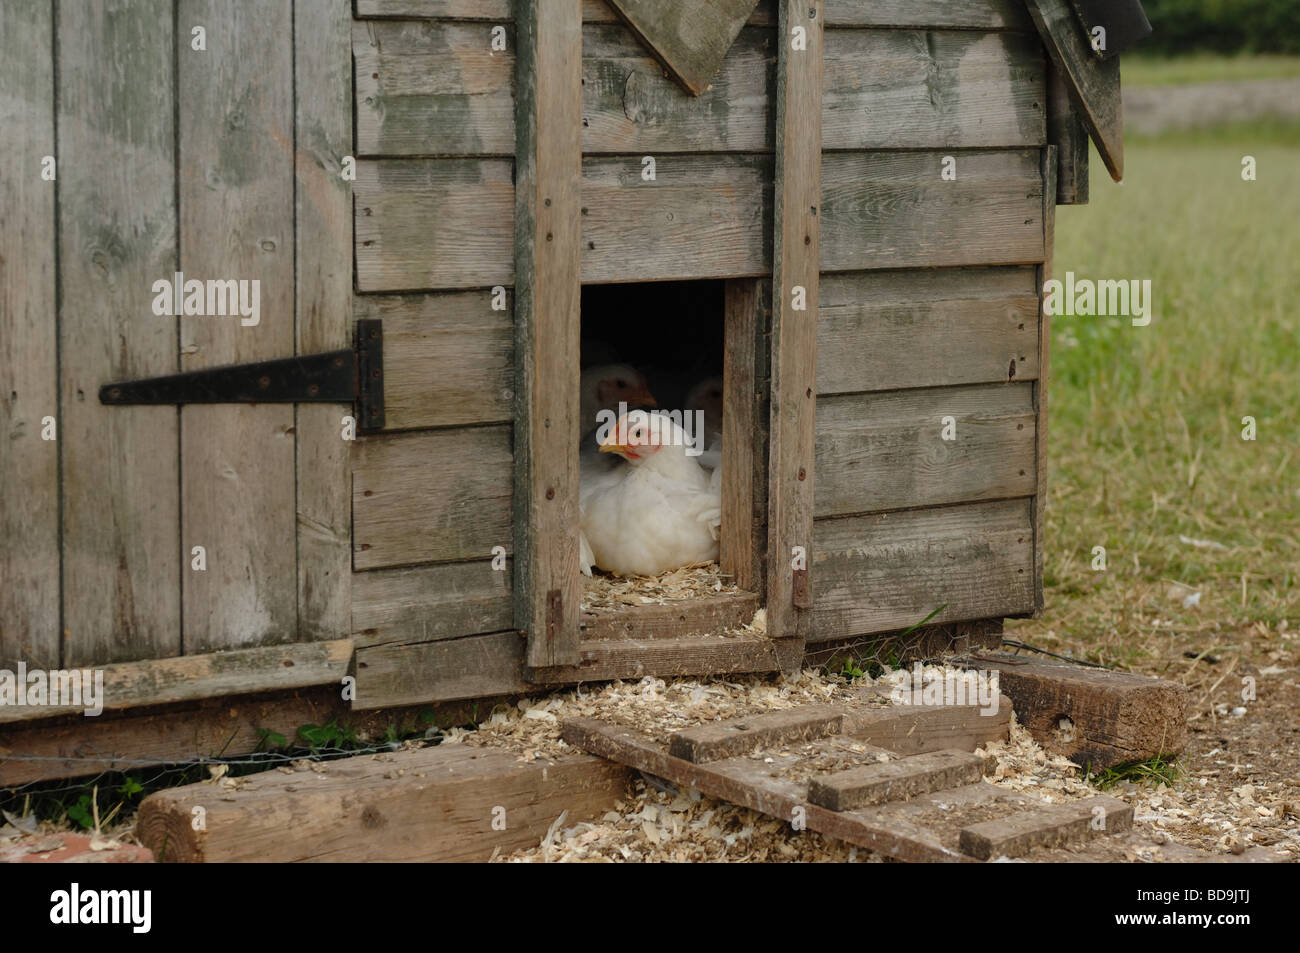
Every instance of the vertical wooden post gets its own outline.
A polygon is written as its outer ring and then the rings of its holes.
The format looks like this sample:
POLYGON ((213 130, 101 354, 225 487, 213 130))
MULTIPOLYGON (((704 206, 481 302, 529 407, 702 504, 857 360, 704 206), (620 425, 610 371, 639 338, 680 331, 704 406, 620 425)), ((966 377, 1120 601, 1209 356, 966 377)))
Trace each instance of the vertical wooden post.
POLYGON ((578 552, 579 506, 579 423, 581 124, 581 0, 519 0, 516 6, 516 167, 515 248, 516 392, 514 497, 516 625, 528 634, 526 664, 537 668, 578 662, 580 583, 578 552))
MULTIPOLYGON (((342 157, 352 151, 351 5, 333 0, 297 0, 294 20, 296 217, 296 352, 303 354, 350 347, 352 326, 352 216, 351 183, 341 178, 342 157)), ((294 408, 297 445, 298 633, 299 640, 338 639, 351 633, 351 497, 350 444, 341 438, 341 417, 349 411, 336 405, 307 403, 294 408)))
POLYGON ((754 279, 731 279, 726 281, 724 295, 724 343, 722 469, 723 514, 719 560, 722 572, 731 575, 733 583, 743 590, 754 591, 759 586, 754 533, 754 500, 755 435, 759 428, 756 371, 756 362, 763 303, 760 280, 754 279))
POLYGON ((811 581, 814 441, 821 187, 821 109, 823 0, 779 0, 774 227, 771 425, 767 613, 769 635, 775 638, 807 636, 811 618, 811 581))
POLYGON ((1057 182, 1055 204, 1082 205, 1089 203, 1089 137, 1086 129, 1077 115, 1071 102, 1066 82, 1059 69, 1049 61, 1047 81, 1047 128, 1048 142, 1057 147, 1057 182))
POLYGON ((5 223, 0 233, 0 423, 5 446, 0 453, 0 630, 0 669, 13 670, 21 660, 35 667, 58 668, 60 661, 59 453, 63 437, 58 398, 55 250, 55 182, 42 176, 42 159, 55 153, 53 14, 48 0, 21 0, 0 4, 0 129, 0 197, 5 223), (44 417, 57 418, 58 440, 42 439, 44 417))
POLYGON ((1039 375, 1034 384, 1034 405, 1036 417, 1036 472, 1037 484, 1033 510, 1035 615, 1042 610, 1044 603, 1043 589, 1045 513, 1046 509, 1048 398, 1047 390, 1050 377, 1050 316, 1045 312, 1043 288, 1052 275, 1054 243, 1054 210, 1056 206, 1058 154, 1056 145, 1047 145, 1042 152, 1044 263, 1036 270, 1040 305, 1039 332, 1039 375))

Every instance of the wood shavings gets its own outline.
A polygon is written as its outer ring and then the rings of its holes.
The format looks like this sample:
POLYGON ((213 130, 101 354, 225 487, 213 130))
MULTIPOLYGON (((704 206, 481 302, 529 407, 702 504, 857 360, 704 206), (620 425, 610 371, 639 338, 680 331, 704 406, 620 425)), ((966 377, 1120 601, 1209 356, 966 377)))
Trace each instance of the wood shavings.
POLYGON ((717 561, 702 566, 686 567, 665 572, 653 577, 628 577, 598 572, 584 582, 581 610, 586 611, 614 609, 653 604, 661 605, 702 596, 736 593, 742 591, 721 571, 717 561))

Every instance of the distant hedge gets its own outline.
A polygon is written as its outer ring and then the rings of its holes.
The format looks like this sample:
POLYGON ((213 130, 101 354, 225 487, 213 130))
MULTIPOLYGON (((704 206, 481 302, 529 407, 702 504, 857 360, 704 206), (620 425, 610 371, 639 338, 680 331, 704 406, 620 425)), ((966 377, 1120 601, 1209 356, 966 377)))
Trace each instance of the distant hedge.
POLYGON ((1148 52, 1175 53, 1202 50, 1230 53, 1241 52, 1263 52, 1300 54, 1300 0, 1143 0, 1143 6, 1155 32, 1134 49, 1148 52))

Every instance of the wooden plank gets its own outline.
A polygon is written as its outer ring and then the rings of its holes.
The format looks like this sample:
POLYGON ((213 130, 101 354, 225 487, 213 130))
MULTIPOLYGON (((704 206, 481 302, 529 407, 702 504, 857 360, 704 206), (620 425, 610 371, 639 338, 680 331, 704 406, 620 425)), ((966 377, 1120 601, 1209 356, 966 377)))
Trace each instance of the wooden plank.
POLYGON ((44 417, 59 419, 58 326, 56 320, 56 253, 55 182, 42 179, 42 157, 55 155, 53 7, 44 0, 21 0, 0 7, 0 129, 0 194, 5 196, 5 225, 0 234, 0 428, 8 443, 0 459, 0 486, 7 488, 0 502, 0 562, 6 579, 0 590, 0 667, 13 671, 20 660, 41 668, 57 668, 60 660, 60 600, 59 441, 42 439, 44 417))
POLYGON ((512 21, 514 17, 515 0, 354 0, 357 18, 380 17, 409 17, 512 21))
POLYGON ((662 747, 633 731, 591 719, 566 719, 562 725, 562 737, 569 743, 595 754, 636 768, 640 770, 785 821, 793 820, 798 808, 808 829, 905 860, 961 862, 964 858, 955 850, 945 847, 926 832, 900 821, 886 825, 874 824, 863 818, 834 812, 805 801, 797 783, 772 776, 763 763, 741 757, 701 766, 668 754, 662 747))
POLYGON ((965 152, 956 157, 956 181, 944 181, 939 177, 943 153, 929 152, 827 154, 822 160, 822 270, 827 271, 908 267, 1039 263, 1043 258, 1040 150, 965 152))
POLYGON ((944 28, 1029 31, 1034 28, 1021 0, 962 0, 958 3, 947 0, 827 0, 825 15, 828 26, 859 26, 905 28, 944 28))
POLYGON ((428 562, 490 558, 494 545, 512 549, 511 501, 512 497, 510 427, 484 427, 421 432, 363 438, 355 445, 353 468, 353 558, 356 571, 428 562))
POLYGON ((476 287, 513 284, 515 194, 512 162, 499 159, 440 159, 436 160, 359 162, 354 186, 356 279, 359 292, 476 287))
POLYGON ((772 367, 770 416, 767 623, 770 636, 806 638, 810 629, 813 598, 811 555, 814 482, 819 241, 822 197, 821 113, 823 25, 822 1, 780 0, 779 48, 776 119, 776 180, 774 208, 772 367))
POLYGON ((353 582, 353 637, 358 646, 455 638, 474 633, 495 632, 509 628, 513 623, 512 572, 509 559, 504 570, 494 570, 490 560, 358 573, 353 582))
POLYGON ((219 789, 205 782, 157 792, 141 803, 136 831, 161 861, 208 862, 425 862, 486 861, 496 853, 537 845, 561 815, 569 825, 597 818, 626 796, 630 773, 626 768, 590 756, 567 756, 552 760, 522 762, 514 752, 457 746, 442 746, 331 761, 314 772, 267 772, 242 781, 237 789, 219 789), (205 831, 196 832, 191 824, 196 807, 205 809, 205 831), (298 819, 286 829, 285 818, 298 819))
MULTIPOLYGON (((353 648, 350 638, 239 650, 115 664, 104 666, 101 700, 104 712, 146 706, 328 684, 338 686, 350 670, 353 648)), ((0 723, 41 720, 62 715, 85 713, 84 705, 66 706, 0 706, 0 723)))
POLYGON ((968 751, 985 744, 1008 739, 1013 706, 1007 696, 999 695, 997 705, 984 708, 974 705, 905 705, 855 710, 846 714, 842 730, 844 734, 905 756, 950 749, 968 751))
POLYGON ((1039 371, 1038 322, 1041 288, 1033 267, 1011 267, 895 271, 823 275, 821 281, 818 324, 818 396, 920 387, 1037 379, 1039 371))
MULTIPOLYGON (((770 271, 771 158, 761 155, 663 157, 657 164, 655 181, 643 181, 641 158, 593 158, 583 163, 581 277, 582 282, 638 281, 757 276, 770 271)), ((356 187, 357 288, 363 293, 513 284, 513 190, 510 162, 496 159, 368 160, 359 163, 356 187), (428 228, 431 221, 443 223, 438 229, 428 228)))
POLYGON ((745 592, 702 596, 671 603, 632 606, 611 610, 583 610, 581 624, 584 641, 598 641, 612 639, 672 639, 696 635, 715 634, 727 629, 739 628, 751 622, 759 605, 757 594, 745 592))
POLYGON ((706 4, 694 3, 689 0, 607 0, 608 4, 633 33, 643 42, 672 78, 691 94, 698 96, 707 89, 740 30, 757 6, 757 0, 711 0, 706 4))
POLYGON ((1089 168, 1090 148, 1087 130, 1075 113, 1065 80, 1058 69, 1049 66, 1047 100, 1047 140, 1057 148, 1056 191, 1055 204, 1072 205, 1088 205, 1089 191, 1089 168))
POLYGON ((982 653, 973 657, 970 666, 998 672, 1001 691, 1013 701, 1019 720, 1045 749, 1098 770, 1120 763, 1180 753, 1187 743, 1187 689, 1178 683, 1136 675, 997 653, 982 653))
POLYGON ((526 4, 518 9, 516 192, 514 248, 516 274, 516 404, 514 498, 516 627, 526 632, 529 665, 566 665, 577 660, 581 588, 579 568, 579 473, 576 447, 581 436, 579 418, 580 296, 582 165, 577 136, 581 113, 581 22, 579 0, 556 0, 548 5, 526 4))
POLYGON ((908 799, 915 795, 979 782, 983 773, 983 758, 970 753, 954 750, 942 750, 892 761, 871 764, 810 779, 808 783, 808 801, 834 811, 847 811, 891 801, 908 799))
POLYGON ((454 22, 436 23, 370 21, 353 23, 352 34, 356 90, 357 155, 513 155, 515 147, 514 100, 515 40, 512 27, 507 29, 506 50, 493 50, 493 32, 501 25, 491 22, 454 22))
POLYGON ((1033 495, 1037 486, 1035 424, 1032 382, 886 392, 868 395, 842 395, 820 398, 816 426, 816 467, 818 474, 814 514, 816 518, 1033 495), (953 418, 956 439, 943 440, 944 418, 953 418))
POLYGON ((1104 825, 1100 830, 1116 832, 1131 828, 1133 807, 1115 798, 1099 796, 1083 800, 1047 805, 1007 817, 976 823, 962 829, 960 836, 961 850, 981 860, 988 860, 994 857, 1019 857, 1036 847, 1058 847, 1087 837, 1098 829, 1094 827, 1095 810, 1100 812, 1099 822, 1104 825))
POLYGON ((126 5, 107 2, 57 5, 58 63, 82 65, 60 71, 58 92, 60 348, 62 480, 63 487, 64 667, 173 656, 181 651, 181 572, 190 560, 178 551, 177 412, 171 407, 106 407, 97 402, 98 387, 108 381, 174 373, 177 369, 177 321, 152 314, 153 283, 177 270, 176 243, 173 8, 166 0, 126 5))
POLYGON ((1028 10, 1054 64, 1065 80, 1079 117, 1087 128, 1112 178, 1117 182, 1123 179, 1123 123, 1119 57, 1098 58, 1092 51, 1089 40, 1068 0, 1027 0, 1028 10))
MULTIPOLYGON (((189 278, 260 281, 260 324, 246 328, 237 317, 185 316, 180 319, 182 371, 284 356, 294 352, 294 246, 292 2, 276 0, 251 8, 213 0, 180 0, 176 22, 206 26, 208 50, 178 54, 180 270, 189 278)), ((297 640, 298 621, 295 482, 294 409, 290 404, 186 406, 181 409, 183 650, 192 653, 297 640), (192 570, 189 556, 196 545, 206 550, 206 571, 192 570)))
POLYGON ((833 30, 826 32, 825 71, 822 107, 822 140, 824 149, 954 148, 1039 146, 1045 141, 1045 63, 1041 42, 1035 34, 1001 33, 989 34, 957 31, 833 30))
POLYGON ((1043 151, 1042 164, 1044 186, 1043 217, 1045 260, 1037 270, 1040 293, 1039 320, 1039 358, 1040 376, 1034 387, 1034 403, 1037 420, 1036 434, 1037 484, 1033 507, 1035 613, 1041 613, 1045 603, 1043 584, 1046 523, 1048 460, 1048 392, 1050 376, 1051 317, 1046 306, 1045 286, 1053 271, 1055 204, 1052 199, 1057 193, 1055 178, 1058 165, 1055 146, 1050 145, 1043 151))
POLYGON ((746 155, 665 156, 657 160, 655 181, 644 180, 642 157, 584 160, 582 190, 582 279, 583 283, 743 277, 766 274, 770 270, 771 198, 771 157, 746 155))
POLYGON ((806 705, 796 708, 746 716, 708 723, 673 733, 669 738, 668 754, 698 764, 745 755, 764 747, 777 746, 817 739, 839 734, 844 717, 844 710, 830 706, 806 705))
POLYGON ((773 640, 762 637, 731 636, 725 637, 696 636, 687 638, 591 641, 584 640, 578 645, 580 660, 576 665, 528 669, 527 676, 530 682, 547 685, 620 679, 638 679, 650 675, 658 677, 697 676, 731 673, 788 671, 798 666, 802 656, 801 647, 796 639, 773 640))
POLYGON ((358 318, 382 319, 384 335, 384 373, 386 429, 394 430, 441 426, 512 422, 514 407, 514 325, 508 291, 506 310, 493 310, 490 290, 420 295, 355 296, 354 308, 358 318))
POLYGON ((1033 552, 1030 501, 1024 499, 815 521, 813 567, 820 580, 814 624, 816 641, 903 629, 924 620, 933 609, 947 605, 931 622, 1000 617, 1033 611, 1033 552))
MULTIPOLYGON (((309 354, 349 347, 352 342, 351 184, 341 177, 343 157, 351 153, 350 10, 337 0, 298 0, 294 19, 296 238, 296 353, 309 354)), ((350 633, 351 513, 349 443, 342 439, 344 409, 334 405, 300 404, 295 407, 297 493, 298 603, 298 637, 303 640, 336 638, 350 633)))
POLYGON ((762 529, 755 517, 755 469, 758 452, 754 435, 759 430, 760 410, 757 371, 760 328, 765 324, 761 283, 750 280, 733 280, 726 283, 724 290, 724 348, 722 444, 722 518, 719 560, 722 572, 730 575, 733 583, 742 589, 756 590, 759 577, 757 553, 761 539, 755 537, 762 529))
POLYGON ((356 649, 356 696, 353 702, 353 710, 377 709, 461 699, 483 698, 498 695, 522 694, 536 687, 525 681, 521 674, 525 651, 525 640, 517 630, 451 639, 375 645, 356 649))

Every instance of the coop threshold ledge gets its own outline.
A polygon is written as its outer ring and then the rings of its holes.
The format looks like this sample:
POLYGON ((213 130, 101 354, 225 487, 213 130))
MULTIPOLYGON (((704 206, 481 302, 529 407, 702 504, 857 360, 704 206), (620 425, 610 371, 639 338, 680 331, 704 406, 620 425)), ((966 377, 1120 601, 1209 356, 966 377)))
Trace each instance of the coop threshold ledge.
MULTIPOLYGON (((180 702, 340 683, 352 670, 353 640, 338 640, 280 645, 98 666, 62 666, 62 671, 103 672, 103 712, 180 702)), ((0 705, 0 724, 25 722, 84 714, 83 705, 0 705)), ((36 665, 27 664, 28 674, 37 671, 36 665)))

